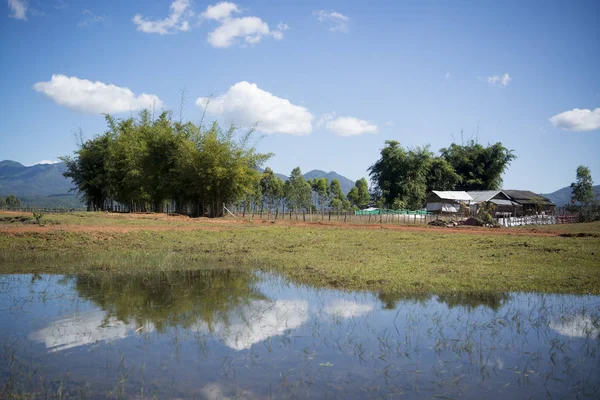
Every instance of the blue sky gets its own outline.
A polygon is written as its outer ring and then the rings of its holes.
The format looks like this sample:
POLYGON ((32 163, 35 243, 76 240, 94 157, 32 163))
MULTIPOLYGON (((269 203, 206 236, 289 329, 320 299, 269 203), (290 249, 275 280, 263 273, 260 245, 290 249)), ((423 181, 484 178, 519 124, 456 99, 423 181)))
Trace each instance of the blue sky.
POLYGON ((354 180, 367 175, 366 169, 377 159, 385 140, 392 139, 409 146, 429 144, 434 152, 456 140, 475 138, 484 144, 500 141, 518 156, 504 177, 504 188, 528 189, 540 192, 551 192, 574 181, 576 166, 586 164, 600 183, 600 30, 598 1, 476 1, 299 1, 289 0, 239 1, 226 3, 180 0, 148 1, 7 0, 0 9, 0 72, 1 80, 0 159, 12 159, 28 165, 69 154, 76 148, 73 132, 82 129, 87 139, 105 130, 104 111, 124 118, 144 107, 167 108, 179 114, 181 91, 185 88, 184 119, 200 121, 202 98, 212 96, 207 118, 243 126, 259 120, 264 137, 257 146, 263 151, 276 153, 269 164, 275 171, 288 174, 292 168, 334 170, 354 180))

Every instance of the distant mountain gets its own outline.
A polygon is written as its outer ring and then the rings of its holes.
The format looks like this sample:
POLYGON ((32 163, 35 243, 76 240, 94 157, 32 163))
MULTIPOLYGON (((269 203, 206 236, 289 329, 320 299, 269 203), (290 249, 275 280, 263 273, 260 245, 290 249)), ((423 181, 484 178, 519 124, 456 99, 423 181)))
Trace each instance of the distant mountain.
POLYGON ((337 179, 340 183, 340 186, 344 194, 347 194, 352 188, 355 184, 355 182, 333 171, 327 172, 320 170, 313 170, 304 174, 305 179, 322 178, 326 178, 330 183, 333 179, 337 179))
MULTIPOLYGON (((355 184, 355 182, 333 171, 327 172, 320 170, 311 170, 303 175, 305 179, 322 178, 326 178, 330 182, 334 179, 338 179, 342 191, 346 194, 350 191, 355 184)), ((289 179, 289 176, 278 173, 274 174, 285 181, 289 179)))
POLYGON ((67 194, 72 186, 71 181, 62 175, 66 168, 65 163, 47 164, 39 164, 31 166, 25 166, 17 162, 9 160, 0 161, 0 196, 5 196, 11 194, 23 197, 27 196, 34 197, 46 196, 60 194, 67 194))
MULTIPOLYGON (((542 194, 540 195, 549 199, 558 206, 563 206, 571 203, 571 192, 572 194, 571 188, 568 186, 549 194, 542 194)), ((598 185, 593 187, 594 193, 596 197, 600 197, 600 185, 598 185)))

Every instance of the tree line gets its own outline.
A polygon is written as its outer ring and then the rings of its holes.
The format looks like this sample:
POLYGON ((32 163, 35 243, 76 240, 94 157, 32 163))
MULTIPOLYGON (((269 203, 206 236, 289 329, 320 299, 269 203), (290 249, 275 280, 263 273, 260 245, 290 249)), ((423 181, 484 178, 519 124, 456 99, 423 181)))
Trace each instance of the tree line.
POLYGON ((105 132, 85 141, 80 137, 78 147, 73 156, 61 157, 66 166, 65 177, 73 179, 75 189, 91 210, 125 209, 129 211, 174 212, 198 216, 222 216, 224 204, 245 207, 279 208, 293 210, 351 210, 364 208, 370 205, 394 209, 418 209, 424 206, 427 193, 432 190, 488 190, 501 188, 503 174, 515 155, 500 143, 484 146, 473 141, 460 145, 453 143, 436 155, 427 146, 412 148, 402 147, 398 141, 386 141, 379 158, 368 170, 371 181, 371 190, 366 178, 359 179, 348 193, 343 192, 337 179, 330 182, 325 178, 305 179, 299 167, 292 170, 289 179, 283 182, 270 168, 260 169, 273 155, 257 152, 252 129, 242 134, 234 125, 225 131, 216 122, 207 127, 190 122, 174 121, 170 112, 164 112, 156 119, 146 109, 135 118, 119 119, 106 115, 107 128, 105 132))
POLYGON ((0 198, 0 209, 7 208, 20 208, 22 204, 21 200, 13 194, 10 195, 5 198, 1 197, 0 198))

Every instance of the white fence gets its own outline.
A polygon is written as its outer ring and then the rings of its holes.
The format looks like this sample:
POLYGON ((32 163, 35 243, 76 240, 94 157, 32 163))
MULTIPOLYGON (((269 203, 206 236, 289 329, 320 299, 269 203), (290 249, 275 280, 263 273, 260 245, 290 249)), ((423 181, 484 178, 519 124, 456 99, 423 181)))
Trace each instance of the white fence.
POLYGON ((506 227, 517 226, 540 225, 545 225, 558 224, 559 222, 557 216, 549 215, 532 215, 534 216, 514 217, 498 218, 497 220, 500 225, 506 227))

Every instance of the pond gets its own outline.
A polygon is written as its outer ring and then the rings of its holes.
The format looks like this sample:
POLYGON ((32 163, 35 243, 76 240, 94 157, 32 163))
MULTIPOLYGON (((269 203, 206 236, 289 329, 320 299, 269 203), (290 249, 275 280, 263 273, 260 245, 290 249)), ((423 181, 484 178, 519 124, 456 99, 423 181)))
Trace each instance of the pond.
POLYGON ((600 297, 590 296, 509 293, 470 293, 447 295, 404 295, 400 293, 358 293, 296 285, 279 277, 260 273, 205 272, 75 275, 0 275, 0 398, 196 398, 201 399, 362 398, 598 398, 600 391, 600 297))

